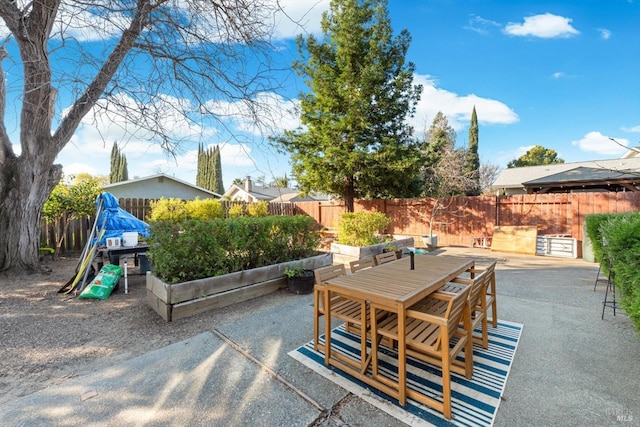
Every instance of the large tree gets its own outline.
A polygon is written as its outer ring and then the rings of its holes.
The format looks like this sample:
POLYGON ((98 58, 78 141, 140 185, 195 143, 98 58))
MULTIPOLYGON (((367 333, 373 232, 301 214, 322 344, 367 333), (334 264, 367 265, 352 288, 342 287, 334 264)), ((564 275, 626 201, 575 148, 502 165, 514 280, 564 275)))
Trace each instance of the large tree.
POLYGON ((69 141, 86 115, 108 111, 147 132, 146 139, 160 143, 165 149, 174 150, 178 141, 172 138, 173 117, 184 117, 200 124, 202 120, 217 119, 213 109, 221 105, 208 100, 253 102, 257 91, 273 88, 267 59, 270 51, 267 41, 274 3, 266 0, 206 0, 183 2, 161 0, 64 2, 60 0, 0 1, 0 17, 8 34, 0 49, 0 189, 0 270, 39 271, 38 248, 43 204, 62 176, 62 166, 54 164, 56 157, 69 141), (20 110, 18 131, 10 133, 13 121, 7 126, 6 107, 9 102, 20 110), (5 63, 23 68, 7 74, 4 69, 5 63), (14 87, 21 87, 19 95, 12 92, 14 87), (254 66, 262 58, 263 66, 254 66), (19 154, 12 143, 20 147, 19 154))
POLYGON ((406 118, 413 114, 422 87, 413 85, 414 64, 404 61, 410 42, 410 34, 404 29, 394 38, 385 0, 332 0, 329 11, 323 14, 321 25, 323 38, 299 36, 297 40, 301 60, 294 62, 294 68, 307 84, 309 91, 300 95, 302 128, 287 132, 277 140, 291 155, 294 176, 302 192, 319 191, 343 197, 347 211, 353 211, 355 198, 414 196, 419 189, 412 178, 417 175, 419 164, 419 152, 411 140, 412 128, 406 124, 406 118))
POLYGON ((525 154, 516 159, 512 160, 507 164, 507 168, 523 167, 530 166, 564 163, 563 159, 558 157, 557 151, 538 145, 536 145, 525 153, 525 154))
POLYGON ((454 196, 463 195, 475 186, 477 182, 475 178, 476 174, 467 170, 467 151, 455 148, 456 131, 449 125, 447 117, 439 111, 434 118, 431 126, 425 136, 425 140, 421 145, 424 161, 421 171, 424 188, 423 195, 434 199, 428 218, 429 226, 429 235, 433 236, 433 228, 440 214, 448 210, 454 196))

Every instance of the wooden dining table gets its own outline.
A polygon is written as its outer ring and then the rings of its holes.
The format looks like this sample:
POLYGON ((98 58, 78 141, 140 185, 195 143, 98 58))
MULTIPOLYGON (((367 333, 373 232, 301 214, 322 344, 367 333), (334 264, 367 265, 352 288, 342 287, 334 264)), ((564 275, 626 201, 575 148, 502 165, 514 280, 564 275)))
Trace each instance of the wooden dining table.
MULTIPOLYGON (((405 333, 406 310, 410 307, 474 265, 473 259, 460 257, 425 255, 415 255, 412 270, 410 257, 406 256, 394 261, 349 275, 340 276, 326 281, 326 292, 324 292, 324 307, 330 307, 330 302, 334 296, 340 296, 370 303, 398 316, 398 371, 397 382, 377 375, 377 365, 372 369, 357 369, 332 355, 331 342, 331 310, 327 310, 325 317, 325 364, 333 366, 393 397, 397 398, 401 405, 406 405, 406 356, 405 333)), ((361 360, 376 363, 378 347, 376 336, 372 332, 372 343, 371 354, 360 354, 361 360)), ((362 325, 375 324, 375 310, 369 310, 369 323, 362 319, 362 325)), ((360 337, 366 337, 366 333, 362 332, 360 337)))

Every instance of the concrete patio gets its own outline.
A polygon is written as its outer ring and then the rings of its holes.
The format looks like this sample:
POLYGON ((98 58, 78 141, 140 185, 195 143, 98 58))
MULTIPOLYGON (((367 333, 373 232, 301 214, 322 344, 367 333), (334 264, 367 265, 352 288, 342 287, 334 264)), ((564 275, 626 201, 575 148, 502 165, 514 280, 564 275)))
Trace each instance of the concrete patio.
MULTIPOLYGON (((313 336, 312 295, 294 296, 283 291, 280 303, 188 339, 24 397, 0 405, 0 426, 48 425, 119 426, 128 425, 205 426, 399 426, 403 424, 308 369, 287 355, 289 351, 310 340, 313 336)), ((495 422, 495 426, 631 426, 640 425, 640 337, 625 314, 619 311, 615 317, 610 309, 600 319, 605 288, 602 283, 593 291, 598 265, 580 260, 523 256, 466 248, 443 248, 439 254, 499 260, 496 272, 499 318, 525 325, 495 422)))

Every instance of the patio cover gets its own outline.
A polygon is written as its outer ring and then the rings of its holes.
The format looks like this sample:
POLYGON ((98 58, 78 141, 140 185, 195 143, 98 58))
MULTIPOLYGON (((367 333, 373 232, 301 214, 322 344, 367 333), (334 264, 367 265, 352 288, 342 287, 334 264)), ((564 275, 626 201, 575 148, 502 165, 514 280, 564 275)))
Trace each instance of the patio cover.
POLYGON ((581 167, 576 168, 522 183, 528 193, 558 193, 576 191, 637 191, 640 184, 640 173, 635 170, 613 170, 601 168, 581 167))

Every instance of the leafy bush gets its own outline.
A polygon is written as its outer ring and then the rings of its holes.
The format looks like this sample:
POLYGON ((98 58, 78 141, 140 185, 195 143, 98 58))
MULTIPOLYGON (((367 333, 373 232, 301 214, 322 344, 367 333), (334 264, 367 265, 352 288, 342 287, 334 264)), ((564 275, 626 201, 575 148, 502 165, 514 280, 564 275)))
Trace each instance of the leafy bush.
POLYGON ((150 205, 151 209, 148 220, 151 221, 171 221, 175 222, 184 220, 188 218, 188 211, 185 203, 183 200, 175 198, 162 198, 156 201, 151 201, 150 205))
POLYGON ((241 204, 235 204, 228 209, 227 213, 228 217, 232 218, 235 217, 239 217, 244 216, 245 212, 244 211, 244 206, 241 204))
POLYGON ((249 216, 256 217, 264 217, 269 215, 268 208, 268 202, 264 201, 259 201, 261 202, 252 203, 247 206, 247 212, 249 216))
MULTIPOLYGON (((586 216, 585 220, 587 235, 591 242, 595 258, 602 264, 603 248, 603 241, 601 228, 602 224, 609 220, 611 217, 617 214, 592 214, 586 216)), ((603 265, 606 271, 607 266, 603 265)))
POLYGON ((200 199, 196 198, 195 200, 190 200, 185 203, 189 219, 194 219, 208 220, 223 217, 223 207, 219 200, 215 199, 200 199))
POLYGON ((154 264, 154 274, 168 283, 175 283, 234 272, 308 257, 316 254, 316 249, 320 238, 315 221, 311 217, 299 215, 297 216, 240 217, 205 221, 199 220, 187 220, 182 222, 162 221, 150 222, 151 235, 149 239, 150 247, 149 255, 154 264))
POLYGON ((342 214, 338 226, 338 243, 353 246, 366 246, 381 243, 383 240, 380 235, 390 223, 391 219, 382 213, 378 212, 368 213, 370 212, 360 212, 356 213, 346 213, 342 214))
POLYGON ((153 221, 170 221, 177 222, 189 219, 197 219, 206 220, 223 217, 223 207, 219 200, 215 199, 198 199, 185 201, 177 198, 162 198, 156 201, 150 201, 151 211, 148 220, 153 221))
POLYGON ((621 298, 621 305, 633 321, 638 331, 640 330, 640 212, 610 215, 600 224, 600 231, 606 242, 602 249, 604 258, 610 260, 616 287, 620 290, 621 298))

